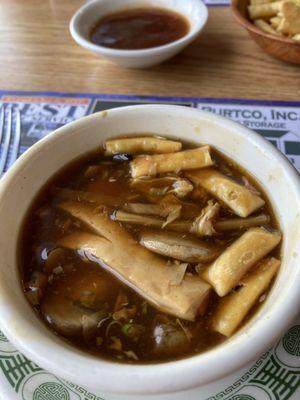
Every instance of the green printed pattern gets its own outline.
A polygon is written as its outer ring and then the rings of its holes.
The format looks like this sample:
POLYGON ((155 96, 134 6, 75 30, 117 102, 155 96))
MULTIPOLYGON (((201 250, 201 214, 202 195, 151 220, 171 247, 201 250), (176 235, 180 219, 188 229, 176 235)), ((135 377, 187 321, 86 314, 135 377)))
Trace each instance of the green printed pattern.
POLYGON ((46 382, 42 384, 38 386, 39 387, 34 390, 33 396, 33 400, 50 400, 54 399, 59 400, 70 400, 70 396, 67 390, 63 385, 55 383, 56 382, 46 382))
POLYGON ((0 330, 0 343, 1 341, 4 342, 8 342, 7 338, 6 338, 2 332, 0 330))
POLYGON ((0 353, 0 368, 3 372, 6 378, 15 391, 18 392, 21 384, 25 377, 31 374, 42 370, 40 368, 26 358, 26 357, 19 353, 15 355, 10 355, 8 356, 0 353))
POLYGON ((206 400, 259 400, 263 399, 274 400, 289 400, 295 392, 300 386, 300 325, 296 325, 289 329, 281 341, 283 349, 289 354, 299 357, 296 369, 292 364, 290 368, 285 364, 280 361, 274 349, 279 348, 277 344, 270 352, 265 354, 237 381, 223 391, 206 400), (256 397, 242 393, 246 390, 256 393, 256 397))
POLYGON ((272 354, 262 369, 251 379, 249 383, 256 385, 260 385, 268 389, 273 395, 276 400, 284 400, 289 399, 299 386, 300 382, 300 368, 296 372, 292 370, 288 370, 286 367, 281 365, 275 358, 273 354, 272 354))
POLYGON ((282 342, 283 346, 287 353, 288 353, 294 356, 300 357, 300 325, 298 325, 291 328, 284 337, 282 342))
MULTIPOLYGON (((221 392, 206 400, 259 400, 263 399, 274 400, 289 400, 295 392, 300 386, 300 325, 292 326, 279 343, 270 351, 262 355, 243 376, 231 385, 226 388, 221 392), (289 367, 286 363, 287 356, 297 360, 296 366, 293 364, 289 367), (281 352, 278 353, 278 348, 282 348, 281 352), (282 357, 285 362, 280 361, 282 357)), ((62 381, 52 375, 47 373, 30 361, 24 356, 16 351, 12 355, 8 355, 1 351, 1 342, 0 344, 0 369, 8 382, 22 400, 28 400, 22 394, 27 383, 43 373, 43 381, 36 384, 32 384, 29 389, 32 393, 30 400, 71 400, 75 398, 79 400, 105 400, 91 393, 85 389, 77 385, 67 382, 62 381)), ((0 330, 0 336, 3 340, 4 336, 0 330)))

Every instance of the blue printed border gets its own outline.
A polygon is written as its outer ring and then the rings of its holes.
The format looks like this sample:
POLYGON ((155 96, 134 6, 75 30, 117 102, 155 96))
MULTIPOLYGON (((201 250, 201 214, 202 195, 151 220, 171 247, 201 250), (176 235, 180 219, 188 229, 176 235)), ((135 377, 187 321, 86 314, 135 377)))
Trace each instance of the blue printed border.
POLYGON ((147 102, 151 101, 156 102, 189 102, 193 103, 206 102, 214 104, 227 104, 250 105, 280 106, 291 107, 300 107, 300 101, 284 101, 262 100, 231 98, 222 98, 200 97, 167 96, 151 96, 135 95, 113 94, 91 93, 68 93, 56 91, 26 91, 4 90, 0 90, 0 96, 8 95, 40 96, 49 96, 64 97, 87 98, 93 100, 100 98, 104 100, 137 101, 143 101, 147 102))

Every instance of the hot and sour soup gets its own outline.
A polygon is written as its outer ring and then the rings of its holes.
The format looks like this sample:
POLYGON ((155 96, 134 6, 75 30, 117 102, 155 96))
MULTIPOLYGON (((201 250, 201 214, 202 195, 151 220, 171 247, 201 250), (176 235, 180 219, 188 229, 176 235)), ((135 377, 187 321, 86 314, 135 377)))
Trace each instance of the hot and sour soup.
POLYGON ((198 146, 157 137, 148 136, 107 140, 103 149, 87 155, 66 167, 41 190, 26 217, 20 240, 19 260, 23 288, 27 298, 37 313, 53 331, 77 347, 103 358, 122 362, 141 363, 169 361, 201 353, 221 343, 233 334, 251 317, 265 297, 280 265, 279 246, 281 235, 270 204, 261 187, 242 169, 211 146, 198 146))

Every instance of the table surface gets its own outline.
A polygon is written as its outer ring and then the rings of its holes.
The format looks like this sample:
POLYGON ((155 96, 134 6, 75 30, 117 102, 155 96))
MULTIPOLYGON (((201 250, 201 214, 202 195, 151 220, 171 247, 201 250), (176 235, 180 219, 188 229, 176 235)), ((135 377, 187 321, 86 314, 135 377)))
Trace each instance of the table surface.
POLYGON ((83 1, 78 0, 0 0, 0 89, 20 90, 134 94, 141 95, 161 95, 215 97, 278 100, 300 100, 300 67, 283 63, 267 55, 249 38, 247 33, 233 20, 229 7, 209 7, 209 23, 199 38, 179 55, 162 65, 146 70, 132 70, 124 69, 90 53, 76 44, 69 34, 68 25, 70 18, 83 1))

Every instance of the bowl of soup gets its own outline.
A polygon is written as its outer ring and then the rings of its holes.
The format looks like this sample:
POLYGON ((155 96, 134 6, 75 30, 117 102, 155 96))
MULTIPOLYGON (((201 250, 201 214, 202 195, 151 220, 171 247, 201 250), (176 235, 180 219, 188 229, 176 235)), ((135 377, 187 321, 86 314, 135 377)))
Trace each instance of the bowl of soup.
POLYGON ((187 0, 183 1, 169 0, 109 0, 95 0, 82 6, 73 16, 70 23, 70 31, 73 38, 79 45, 122 66, 133 68, 146 68, 160 63, 172 57, 193 41, 200 33, 207 21, 208 11, 204 3, 200 0, 187 0))
POLYGON ((163 105, 145 105, 114 109, 94 114, 62 127, 30 148, 5 175, 0 184, 0 215, 2 227, 0 234, 0 327, 11 342, 30 359, 55 375, 101 393, 115 393, 123 396, 170 393, 192 390, 200 393, 203 387, 241 368, 265 351, 276 341, 299 311, 299 234, 299 175, 285 157, 263 138, 245 127, 216 115, 186 107, 163 105))

